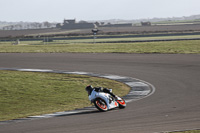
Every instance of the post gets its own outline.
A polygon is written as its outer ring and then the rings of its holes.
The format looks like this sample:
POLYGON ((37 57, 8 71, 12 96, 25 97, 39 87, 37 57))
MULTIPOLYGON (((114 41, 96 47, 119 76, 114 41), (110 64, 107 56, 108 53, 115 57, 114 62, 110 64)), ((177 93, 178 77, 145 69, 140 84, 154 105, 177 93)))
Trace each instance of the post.
POLYGON ((92 29, 93 35, 93 43, 95 44, 96 35, 99 30, 97 28, 93 28, 95 29, 92 29))
POLYGON ((96 34, 97 33, 93 33, 93 42, 95 45, 96 34))

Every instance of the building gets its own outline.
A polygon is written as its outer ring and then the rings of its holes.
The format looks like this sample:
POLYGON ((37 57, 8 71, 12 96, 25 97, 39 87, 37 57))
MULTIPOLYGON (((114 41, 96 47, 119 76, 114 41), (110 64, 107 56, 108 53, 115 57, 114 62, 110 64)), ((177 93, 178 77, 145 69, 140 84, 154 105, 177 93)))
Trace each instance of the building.
POLYGON ((77 23, 76 24, 76 20, 75 19, 71 19, 67 20, 64 19, 63 23, 59 23, 55 26, 58 28, 65 29, 91 29, 101 27, 132 27, 132 23, 115 24, 110 24, 112 23, 105 24, 104 22, 100 22, 90 23, 86 21, 81 21, 77 23))
POLYGON ((62 24, 60 23, 59 22, 56 26, 57 28, 66 29, 83 29, 94 28, 94 24, 92 23, 87 22, 85 21, 81 21, 78 23, 77 24, 75 19, 71 19, 73 20, 64 20, 62 24))
POLYGON ((151 22, 141 22, 141 25, 144 26, 151 26, 151 22))

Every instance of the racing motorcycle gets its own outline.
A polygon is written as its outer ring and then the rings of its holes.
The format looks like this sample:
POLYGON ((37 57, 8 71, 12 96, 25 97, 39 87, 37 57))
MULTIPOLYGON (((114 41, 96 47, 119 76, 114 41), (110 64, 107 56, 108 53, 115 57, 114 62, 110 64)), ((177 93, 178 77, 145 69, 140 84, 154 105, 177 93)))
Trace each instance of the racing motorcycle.
MULTIPOLYGON (((91 103, 94 103, 95 107, 100 111, 104 112, 115 108, 119 108, 122 109, 126 107, 126 103, 124 99, 118 96, 115 97, 115 98, 110 95, 110 94, 103 92, 98 92, 94 90, 91 93, 91 95, 89 95, 89 101, 90 99, 91 103)), ((112 92, 112 89, 109 90, 112 92)))

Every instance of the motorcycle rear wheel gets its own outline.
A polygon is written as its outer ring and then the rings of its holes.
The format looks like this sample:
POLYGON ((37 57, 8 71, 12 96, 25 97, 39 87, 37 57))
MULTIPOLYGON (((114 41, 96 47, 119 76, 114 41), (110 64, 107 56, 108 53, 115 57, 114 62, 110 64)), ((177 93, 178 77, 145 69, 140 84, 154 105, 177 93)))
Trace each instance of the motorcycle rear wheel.
POLYGON ((94 100, 94 104, 97 109, 102 112, 104 112, 108 110, 107 104, 106 103, 103 99, 99 98, 98 98, 94 100))

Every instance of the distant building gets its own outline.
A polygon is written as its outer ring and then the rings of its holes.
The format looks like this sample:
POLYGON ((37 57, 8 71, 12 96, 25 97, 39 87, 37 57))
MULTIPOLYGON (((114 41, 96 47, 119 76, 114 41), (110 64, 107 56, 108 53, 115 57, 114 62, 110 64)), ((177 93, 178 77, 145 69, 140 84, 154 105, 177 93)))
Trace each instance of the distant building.
POLYGON ((76 24, 76 20, 75 19, 71 19, 67 20, 64 19, 63 23, 60 23, 56 24, 57 29, 58 28, 65 29, 88 29, 102 27, 132 27, 132 23, 116 24, 112 24, 110 23, 106 24, 103 22, 98 22, 92 23, 85 21, 83 21, 83 20, 77 23, 76 24))
POLYGON ((141 22, 141 25, 144 26, 151 26, 151 22, 141 22))
POLYGON ((76 22, 76 20, 74 19, 72 20, 64 20, 64 23, 62 24, 75 24, 76 22))
POLYGON ((62 24, 60 23, 59 22, 56 26, 57 28, 66 29, 81 29, 94 28, 94 24, 93 23, 89 23, 85 21, 81 21, 78 23, 77 24, 75 19, 71 19, 73 20, 64 20, 62 24))

